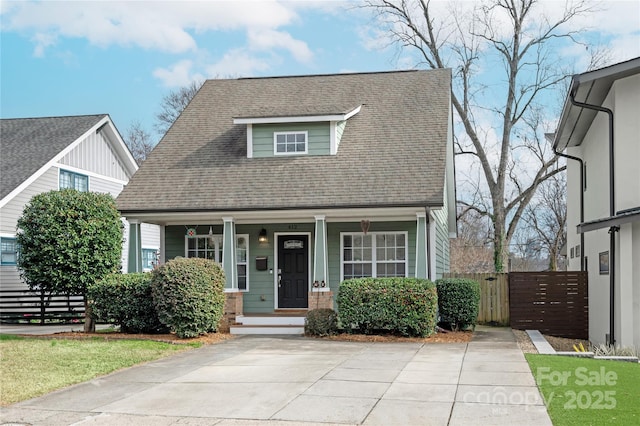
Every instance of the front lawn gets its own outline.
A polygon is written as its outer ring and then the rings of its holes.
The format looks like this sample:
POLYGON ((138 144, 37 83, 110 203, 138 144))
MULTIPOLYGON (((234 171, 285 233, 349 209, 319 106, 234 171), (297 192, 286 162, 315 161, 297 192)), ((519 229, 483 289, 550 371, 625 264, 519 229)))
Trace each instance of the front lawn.
POLYGON ((526 358, 546 404, 551 420, 555 426, 572 425, 636 425, 640 423, 640 364, 636 363, 578 358, 563 356, 526 354, 526 358))
POLYGON ((168 356, 184 350, 199 346, 200 344, 177 345, 149 340, 107 340, 99 338, 87 339, 59 339, 27 338, 9 335, 0 335, 0 405, 4 406, 45 394, 54 390, 95 378, 126 367, 168 356))

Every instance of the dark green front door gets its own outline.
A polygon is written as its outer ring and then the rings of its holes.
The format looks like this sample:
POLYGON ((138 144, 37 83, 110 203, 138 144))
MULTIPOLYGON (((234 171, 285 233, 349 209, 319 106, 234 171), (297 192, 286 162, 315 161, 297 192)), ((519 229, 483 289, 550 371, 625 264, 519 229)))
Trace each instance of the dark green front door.
POLYGON ((287 235, 278 237, 278 268, 279 272, 278 283, 278 308, 308 308, 308 285, 309 273, 308 266, 309 262, 308 253, 308 235, 287 235))

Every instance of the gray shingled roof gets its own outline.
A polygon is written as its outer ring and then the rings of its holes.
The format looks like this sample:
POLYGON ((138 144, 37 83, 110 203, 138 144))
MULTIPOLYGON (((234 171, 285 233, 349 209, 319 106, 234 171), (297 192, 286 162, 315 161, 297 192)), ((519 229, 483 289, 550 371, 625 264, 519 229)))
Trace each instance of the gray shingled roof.
POLYGON ((332 207, 441 206, 443 202, 447 135, 450 117, 451 74, 448 70, 373 73, 243 79, 207 81, 118 197, 118 206, 124 213, 181 210, 237 210, 332 207), (233 125, 233 119, 271 108, 276 116, 290 109, 291 104, 307 114, 347 110, 361 104, 362 110, 348 121, 336 156, 291 156, 271 158, 247 158, 246 125, 233 125))
POLYGON ((70 116, 55 117, 0 119, 0 166, 1 174, 0 199, 2 199, 58 154, 106 116, 106 114, 98 115, 70 116))

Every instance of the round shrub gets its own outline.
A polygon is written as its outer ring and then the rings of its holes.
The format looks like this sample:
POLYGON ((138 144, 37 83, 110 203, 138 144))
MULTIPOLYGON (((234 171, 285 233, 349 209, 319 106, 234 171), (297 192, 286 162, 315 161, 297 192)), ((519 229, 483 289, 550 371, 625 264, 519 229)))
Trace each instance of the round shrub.
POLYGON ((336 334, 338 326, 337 321, 337 314, 334 310, 325 308, 310 310, 305 319, 305 335, 326 336, 336 334))
POLYGON ((224 310, 225 297, 224 290, 225 277, 221 266, 212 260, 197 258, 176 258, 153 270, 151 285, 154 304, 161 322, 171 328, 179 337, 188 338, 216 331, 224 310))
POLYGON ((87 290, 87 297, 92 308, 92 314, 96 321, 114 323, 120 326, 122 332, 129 333, 159 333, 167 331, 167 327, 160 322, 154 306, 151 289, 151 273, 132 273, 130 274, 112 274, 102 280, 90 285, 87 290))
POLYGON ((438 303, 440 318, 441 322, 449 324, 452 330, 458 330, 465 329, 471 326, 475 327, 478 317, 480 297, 480 286, 478 282, 473 280, 462 278, 447 278, 437 280, 436 284, 438 296, 438 303))
POLYGON ((368 334, 380 331, 395 333, 407 336, 429 336, 435 332, 437 303, 437 294, 434 284, 427 279, 405 278, 361 278, 346 280, 341 283, 337 298, 339 320, 343 327, 348 331, 358 330, 368 334))

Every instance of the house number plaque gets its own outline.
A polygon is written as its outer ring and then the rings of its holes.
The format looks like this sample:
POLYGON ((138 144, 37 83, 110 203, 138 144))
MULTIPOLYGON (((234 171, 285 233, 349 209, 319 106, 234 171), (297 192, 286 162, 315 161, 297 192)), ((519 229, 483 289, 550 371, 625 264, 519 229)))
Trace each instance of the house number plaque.
POLYGON ((286 249, 303 249, 304 247, 304 242, 300 240, 286 240, 288 241, 284 241, 283 248, 286 249))

